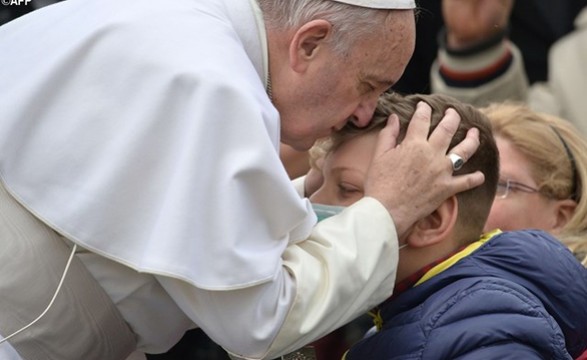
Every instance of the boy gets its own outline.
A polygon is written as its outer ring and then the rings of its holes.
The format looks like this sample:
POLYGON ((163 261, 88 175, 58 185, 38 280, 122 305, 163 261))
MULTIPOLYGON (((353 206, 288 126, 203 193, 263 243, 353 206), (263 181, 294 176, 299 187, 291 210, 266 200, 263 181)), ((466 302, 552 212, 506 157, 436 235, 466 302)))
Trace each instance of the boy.
POLYGON ((348 206, 362 197, 364 176, 373 156, 376 136, 390 114, 398 114, 401 124, 400 139, 405 135, 407 124, 419 101, 426 101, 433 108, 432 129, 436 125, 448 107, 454 108, 461 116, 460 127, 452 142, 459 142, 471 126, 479 129, 480 147, 456 174, 464 174, 480 170, 487 176, 483 185, 449 198, 432 213, 415 223, 406 236, 399 239, 400 255, 394 295, 373 311, 377 332, 354 345, 345 355, 345 359, 489 359, 570 359, 579 356, 587 346, 587 272, 561 243, 546 233, 532 230, 502 233, 497 231, 480 236, 495 195, 499 171, 498 153, 487 118, 472 107, 440 95, 402 97, 398 95, 389 94, 382 97, 370 126, 362 129, 347 127, 313 149, 313 156, 321 158, 322 185, 310 198, 313 203, 335 206, 348 206))

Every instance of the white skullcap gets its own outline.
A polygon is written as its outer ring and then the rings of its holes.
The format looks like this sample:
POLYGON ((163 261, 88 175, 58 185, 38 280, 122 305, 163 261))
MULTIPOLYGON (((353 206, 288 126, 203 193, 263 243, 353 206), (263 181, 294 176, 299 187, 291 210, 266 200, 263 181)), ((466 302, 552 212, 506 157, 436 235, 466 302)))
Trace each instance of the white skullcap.
POLYGON ((351 5, 370 8, 379 9, 412 9, 416 7, 415 0, 332 0, 334 1, 351 5))

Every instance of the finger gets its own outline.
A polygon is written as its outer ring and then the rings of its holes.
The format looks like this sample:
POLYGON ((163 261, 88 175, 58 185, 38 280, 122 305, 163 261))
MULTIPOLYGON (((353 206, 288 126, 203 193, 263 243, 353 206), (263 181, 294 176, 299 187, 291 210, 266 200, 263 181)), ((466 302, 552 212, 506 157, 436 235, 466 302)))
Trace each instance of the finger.
POLYGON ((480 171, 475 171, 477 172, 461 175, 453 176, 451 180, 451 189, 454 194, 466 191, 476 187, 484 183, 485 178, 484 174, 480 171))
MULTIPOLYGON (((449 153, 459 155, 465 162, 471 158, 480 145, 479 136, 479 130, 476 128, 472 128, 468 130, 465 138, 461 142, 450 149, 449 153)), ((454 167, 452 163, 449 158, 450 167, 454 167)))
POLYGON ((430 145, 436 149, 444 150, 444 154, 446 151, 449 147, 453 137, 457 130, 461 120, 459 115, 454 109, 450 108, 446 110, 446 111, 444 116, 429 137, 429 141, 430 145))
POLYGON ((409 141, 413 139, 427 139, 430 128, 431 119, 431 115, 432 111, 430 106, 426 103, 420 100, 417 105, 414 113, 409 123, 404 140, 404 142, 409 141))
POLYGON ((459 155, 455 153, 450 153, 449 151, 448 157, 451 162, 453 172, 455 172, 461 169, 465 162, 465 160, 459 155))
POLYGON ((388 118, 387 124, 379 133, 376 146, 375 156, 382 154, 396 146, 400 128, 399 121, 399 117, 395 114, 391 114, 388 118))

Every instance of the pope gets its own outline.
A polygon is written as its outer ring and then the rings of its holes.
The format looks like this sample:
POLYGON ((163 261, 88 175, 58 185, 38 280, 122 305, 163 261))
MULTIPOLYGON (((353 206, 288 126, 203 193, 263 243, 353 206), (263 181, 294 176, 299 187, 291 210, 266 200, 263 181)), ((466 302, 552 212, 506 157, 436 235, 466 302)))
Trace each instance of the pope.
POLYGON ((5 103, 0 109, 0 344, 0 353, 11 359, 124 359, 135 350, 150 353, 166 352, 190 328, 199 327, 235 358, 273 358, 293 350, 341 326, 392 294, 398 258, 398 237, 452 195, 479 185, 484 179, 482 172, 453 177, 452 158, 467 160, 479 146, 475 128, 456 148, 448 148, 460 118, 450 109, 436 130, 429 134, 430 107, 420 104, 402 146, 394 146, 399 127, 394 116, 381 134, 366 181, 364 198, 330 221, 318 224, 310 203, 290 180, 278 156, 280 141, 301 151, 350 122, 360 127, 369 124, 379 96, 400 78, 414 50, 415 6, 414 0, 140 0, 69 0, 39 9, 0 27, 0 96, 5 103))

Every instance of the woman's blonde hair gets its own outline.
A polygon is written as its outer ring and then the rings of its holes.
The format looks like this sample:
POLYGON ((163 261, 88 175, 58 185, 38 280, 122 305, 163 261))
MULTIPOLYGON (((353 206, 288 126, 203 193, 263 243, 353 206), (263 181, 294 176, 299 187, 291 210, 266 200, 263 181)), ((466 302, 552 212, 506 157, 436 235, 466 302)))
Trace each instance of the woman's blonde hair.
POLYGON ((587 178, 587 141, 570 122, 555 116, 531 110, 527 105, 511 102, 492 104, 480 110, 489 117, 495 135, 506 139, 521 153, 527 158, 531 166, 532 177, 536 182, 541 193, 556 199, 572 199, 576 201, 577 205, 573 215, 558 236, 560 240, 568 246, 587 267, 587 198, 585 182, 587 178))

